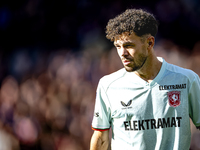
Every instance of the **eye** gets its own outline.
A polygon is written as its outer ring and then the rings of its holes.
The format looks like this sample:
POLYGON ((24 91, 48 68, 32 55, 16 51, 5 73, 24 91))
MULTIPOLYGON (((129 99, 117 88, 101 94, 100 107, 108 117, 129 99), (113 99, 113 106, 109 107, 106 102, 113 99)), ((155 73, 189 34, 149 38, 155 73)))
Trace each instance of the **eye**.
POLYGON ((115 45, 116 48, 120 48, 120 46, 119 45, 115 45))

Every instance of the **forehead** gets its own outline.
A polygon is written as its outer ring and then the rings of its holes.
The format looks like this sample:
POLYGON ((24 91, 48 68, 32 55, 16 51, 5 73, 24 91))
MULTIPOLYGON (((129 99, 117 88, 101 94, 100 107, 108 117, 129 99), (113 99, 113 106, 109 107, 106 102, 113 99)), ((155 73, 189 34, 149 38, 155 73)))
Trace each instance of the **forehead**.
POLYGON ((127 42, 131 43, 130 42, 132 43, 141 42, 141 37, 138 36, 134 33, 133 33, 129 35, 129 33, 125 32, 126 33, 122 33, 122 34, 115 37, 114 44, 122 44, 127 42))

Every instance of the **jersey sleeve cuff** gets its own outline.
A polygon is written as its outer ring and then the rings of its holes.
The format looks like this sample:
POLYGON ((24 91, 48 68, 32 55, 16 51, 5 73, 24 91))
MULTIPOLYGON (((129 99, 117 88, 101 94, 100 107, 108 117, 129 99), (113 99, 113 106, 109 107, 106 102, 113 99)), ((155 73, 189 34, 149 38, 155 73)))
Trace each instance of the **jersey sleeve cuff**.
POLYGON ((101 129, 92 127, 91 126, 92 130, 99 131, 106 131, 110 129, 110 128, 101 129))

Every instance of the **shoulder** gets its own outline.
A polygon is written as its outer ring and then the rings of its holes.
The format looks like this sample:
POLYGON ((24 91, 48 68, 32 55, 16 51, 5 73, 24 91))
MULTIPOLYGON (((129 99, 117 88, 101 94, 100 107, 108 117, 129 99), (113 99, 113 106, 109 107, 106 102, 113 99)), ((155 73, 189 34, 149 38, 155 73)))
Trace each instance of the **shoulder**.
POLYGON ((199 78, 199 76, 193 71, 189 69, 180 67, 169 63, 166 63, 166 69, 170 72, 176 74, 177 74, 181 77, 183 77, 183 76, 189 79, 191 83, 194 79, 199 78))
POLYGON ((123 68, 115 72, 108 75, 103 76, 100 80, 99 83, 99 85, 100 83, 102 87, 103 86, 105 90, 108 86, 109 88, 109 85, 123 77, 126 73, 126 70, 123 68))

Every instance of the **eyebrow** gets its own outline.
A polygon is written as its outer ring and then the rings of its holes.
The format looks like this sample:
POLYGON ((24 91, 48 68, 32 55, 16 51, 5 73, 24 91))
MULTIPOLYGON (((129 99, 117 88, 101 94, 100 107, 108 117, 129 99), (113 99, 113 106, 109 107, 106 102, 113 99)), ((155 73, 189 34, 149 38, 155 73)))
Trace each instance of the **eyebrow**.
MULTIPOLYGON (((126 42, 124 43, 123 44, 123 45, 134 44, 134 42, 126 42)), ((114 42, 114 45, 120 45, 118 43, 114 42)))
POLYGON ((134 44, 133 42, 126 42, 124 43, 123 44, 123 45, 134 44))

